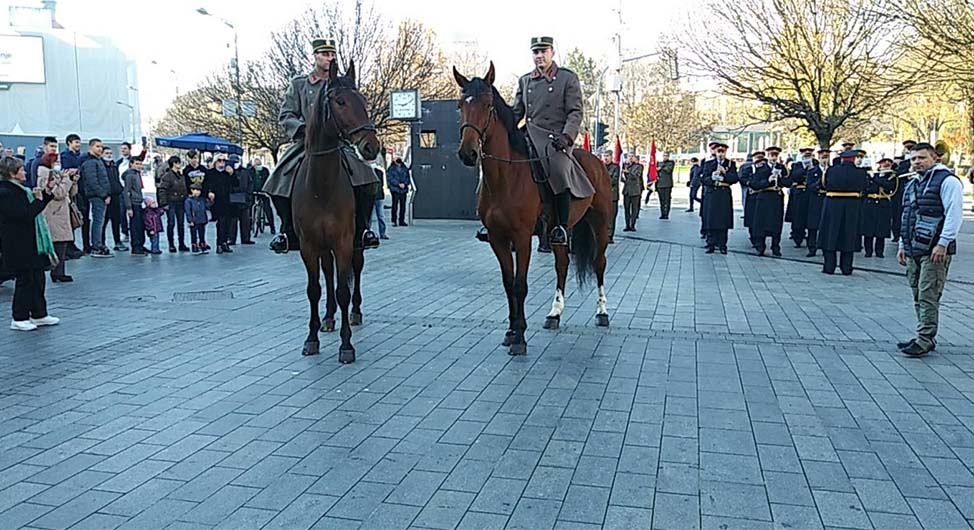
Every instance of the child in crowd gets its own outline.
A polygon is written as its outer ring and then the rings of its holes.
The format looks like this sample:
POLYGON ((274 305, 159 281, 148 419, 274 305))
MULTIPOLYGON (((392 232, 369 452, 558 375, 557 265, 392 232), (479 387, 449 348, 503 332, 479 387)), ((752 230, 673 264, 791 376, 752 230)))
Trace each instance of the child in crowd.
POLYGON ((159 208, 157 202, 150 196, 145 199, 145 208, 143 213, 146 232, 150 239, 151 245, 150 253, 154 255, 161 255, 160 242, 160 235, 163 231, 163 218, 165 211, 161 208, 159 208))
POLYGON ((208 252, 210 248, 205 241, 206 226, 208 221, 207 216, 207 209, 209 209, 211 203, 204 197, 202 197, 202 185, 199 183, 193 183, 190 187, 190 195, 185 201, 185 210, 186 218, 190 228, 193 255, 200 255, 208 252))

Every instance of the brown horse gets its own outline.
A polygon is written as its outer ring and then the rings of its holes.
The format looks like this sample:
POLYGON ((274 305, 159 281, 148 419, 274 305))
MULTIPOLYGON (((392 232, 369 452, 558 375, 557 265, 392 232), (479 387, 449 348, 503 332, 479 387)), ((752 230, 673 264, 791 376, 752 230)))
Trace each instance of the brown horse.
MULTIPOLYGON (((526 327, 524 304, 528 290, 527 277, 531 255, 531 238, 537 221, 544 208, 540 186, 532 179, 532 163, 524 135, 517 127, 512 110, 493 86, 495 71, 492 63, 484 78, 467 79, 454 68, 454 76, 461 89, 461 143, 458 155, 464 164, 472 167, 480 161, 483 177, 478 199, 478 212, 489 233, 490 243, 500 265, 504 287, 508 298, 510 327, 503 344, 510 346, 510 355, 526 354, 527 349, 524 334, 526 327)), ((583 149, 574 149, 573 155, 583 167, 596 192, 593 197, 572 200, 569 225, 572 229, 577 279, 583 286, 594 269, 598 287, 596 319, 598 326, 608 326, 609 322, 604 284, 609 221, 612 215, 611 188, 608 171, 598 158, 583 149)), ((569 252, 567 246, 554 246, 557 287, 551 310, 545 322, 545 329, 557 329, 564 309, 565 287, 569 262, 569 252)))
POLYGON ((327 331, 334 331, 337 281, 337 304, 342 311, 341 342, 339 360, 342 364, 355 361, 355 350, 351 343, 351 326, 361 322, 360 274, 364 263, 362 251, 354 249, 355 225, 355 205, 353 189, 344 163, 346 145, 355 145, 366 159, 377 157, 380 146, 375 128, 368 115, 366 101, 356 86, 354 61, 344 76, 338 76, 337 63, 332 61, 327 88, 320 91, 319 100, 313 104, 314 118, 308 123, 305 137, 306 155, 298 170, 294 186, 292 213, 296 232, 300 240, 302 257, 308 276, 307 294, 311 309, 309 332, 302 354, 317 355, 319 346, 318 332, 323 324, 327 331), (327 305, 325 322, 319 320, 319 304, 321 296, 320 273, 323 268, 327 285, 327 305), (349 310, 353 273, 355 286, 353 312, 350 319, 349 310))

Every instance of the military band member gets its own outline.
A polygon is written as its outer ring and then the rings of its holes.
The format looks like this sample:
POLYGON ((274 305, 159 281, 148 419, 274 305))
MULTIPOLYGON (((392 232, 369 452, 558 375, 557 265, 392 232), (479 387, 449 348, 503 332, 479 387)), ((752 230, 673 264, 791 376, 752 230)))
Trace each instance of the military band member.
MULTIPOLYGON (((322 90, 327 91, 331 63, 338 57, 335 39, 313 39, 312 44, 315 67, 310 74, 295 77, 288 86, 279 116, 279 122, 293 143, 284 153, 273 173, 265 184, 263 190, 270 195, 281 221, 281 232, 271 241, 270 248, 278 253, 299 249, 299 241, 294 231, 291 210, 291 199, 295 178, 305 155, 305 133, 307 121, 315 119, 314 109, 322 90)), ((373 209, 375 197, 381 186, 381 182, 371 167, 359 158, 353 147, 348 146, 344 149, 350 180, 355 194, 356 210, 356 236, 354 240, 356 248, 374 248, 379 246, 379 239, 368 227, 368 219, 373 209)))
POLYGON ((528 139, 532 150, 531 156, 539 158, 547 178, 547 189, 552 197, 545 197, 545 202, 551 206, 550 210, 553 227, 550 231, 549 242, 552 246, 563 246, 568 244, 568 227, 571 201, 572 197, 581 199, 594 195, 595 191, 583 169, 573 155, 574 145, 583 117, 583 100, 580 82, 576 74, 570 70, 559 66, 554 61, 554 40, 550 37, 537 37, 530 39, 535 68, 519 79, 513 110, 515 123, 525 119, 528 139))
POLYGON ((764 256, 767 248, 766 239, 770 236, 772 253, 777 257, 781 256, 780 243, 784 213, 783 188, 791 185, 786 167, 779 162, 780 148, 770 147, 766 150, 769 160, 765 160, 764 153, 755 153, 753 157, 753 171, 747 184, 752 192, 749 200, 754 206, 750 227, 751 242, 759 256, 764 256))
POLYGON ((904 194, 908 178, 903 177, 911 172, 911 165, 912 149, 917 143, 912 140, 907 140, 902 143, 904 149, 903 158, 895 167, 895 172, 898 179, 898 189, 891 199, 892 209, 892 238, 893 242, 899 242, 901 227, 904 194))
POLYGON ((879 258, 884 258, 885 240, 890 237, 892 208, 891 197, 897 192, 898 180, 892 167, 893 161, 887 157, 878 162, 879 171, 875 172, 870 172, 861 212, 860 229, 863 239, 863 246, 866 257, 872 257, 873 253, 879 258))
POLYGON ((728 230, 733 228, 733 222, 734 212, 731 185, 738 181, 738 176, 736 164, 727 158, 728 145, 719 142, 715 148, 715 158, 707 160, 702 167, 702 183, 706 190, 703 208, 704 228, 707 233, 707 253, 711 254, 719 249, 722 254, 727 254, 727 246, 728 230))
POLYGON ((805 257, 814 257, 817 251, 818 233, 821 223, 823 202, 825 197, 825 192, 821 185, 824 173, 829 166, 831 153, 830 149, 818 149, 817 157, 811 169, 805 171, 806 193, 808 202, 805 222, 807 230, 807 238, 808 252, 805 257))
POLYGON ((843 275, 852 275, 854 253, 859 247, 859 224, 862 196, 867 184, 867 174, 865 170, 856 166, 857 150, 848 150, 840 153, 841 163, 828 168, 823 178, 822 186, 826 193, 823 206, 821 227, 818 236, 818 246, 823 250, 824 260, 823 273, 834 274, 837 263, 837 252, 839 256, 839 266, 843 275))
POLYGON ((790 238, 795 244, 795 248, 801 248, 807 236, 808 197, 806 179, 806 173, 814 168, 815 161, 813 157, 814 149, 810 148, 801 148, 800 153, 800 159, 792 164, 789 172, 790 180, 790 187, 788 195, 788 203, 784 221, 791 223, 790 238))
POLYGON ((704 227, 706 223, 705 218, 705 209, 704 204, 711 188, 703 185, 703 181, 710 178, 710 175, 704 175, 703 170, 703 166, 710 160, 716 158, 716 150, 720 143, 721 142, 713 141, 708 144, 709 154, 707 158, 700 164, 699 176, 700 184, 702 188, 699 213, 701 220, 701 227, 700 231, 702 239, 706 240, 708 233, 704 227))
POLYGON ((847 151, 852 150, 855 144, 852 142, 848 142, 846 141, 841 143, 841 150, 838 152, 841 154, 832 159, 832 166, 838 165, 841 163, 842 159, 841 153, 847 151))
MULTIPOLYGON (((754 213, 755 202, 749 200, 751 195, 755 192, 749 188, 749 182, 753 175, 754 165, 755 161, 754 157, 756 153, 749 153, 740 167, 738 173, 739 178, 738 182, 741 188, 741 202, 742 202, 744 227, 750 229, 751 223, 754 213)), ((764 152, 760 152, 760 156, 763 160, 765 156, 764 152)))

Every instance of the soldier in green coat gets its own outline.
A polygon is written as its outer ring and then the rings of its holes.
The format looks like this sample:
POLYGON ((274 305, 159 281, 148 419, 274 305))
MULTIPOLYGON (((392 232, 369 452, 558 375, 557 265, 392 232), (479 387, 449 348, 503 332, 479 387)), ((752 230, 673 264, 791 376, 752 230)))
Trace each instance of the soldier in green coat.
MULTIPOLYGON (((299 248, 298 239, 294 231, 291 210, 291 196, 296 175, 305 154, 305 132, 307 121, 314 119, 312 105, 320 99, 322 90, 328 91, 328 74, 331 64, 338 57, 335 39, 313 39, 312 44, 316 68, 309 74, 295 77, 288 87, 279 115, 279 122, 293 143, 282 155, 276 168, 263 187, 263 191, 270 195, 281 221, 281 232, 271 241, 270 248, 279 254, 299 248)), ((351 146, 345 148, 352 186, 358 190, 372 189, 372 197, 381 190, 381 182, 367 163, 361 160, 351 146)), ((356 238, 356 247, 369 248, 378 247, 379 241, 375 234, 366 228, 360 240, 356 238)), ((356 193, 356 212, 362 212, 366 207, 371 213, 374 199, 362 197, 364 193, 356 193)))

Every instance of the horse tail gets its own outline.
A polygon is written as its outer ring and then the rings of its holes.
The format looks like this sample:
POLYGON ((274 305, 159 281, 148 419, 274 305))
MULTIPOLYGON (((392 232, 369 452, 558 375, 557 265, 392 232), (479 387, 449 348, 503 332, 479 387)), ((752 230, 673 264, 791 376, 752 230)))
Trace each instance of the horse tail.
POLYGON ((589 210, 576 224, 573 229, 573 233, 572 242, 575 260, 574 261, 576 268, 576 278, 580 287, 584 287, 588 282, 593 274, 597 251, 595 233, 590 218, 592 210, 589 210))

